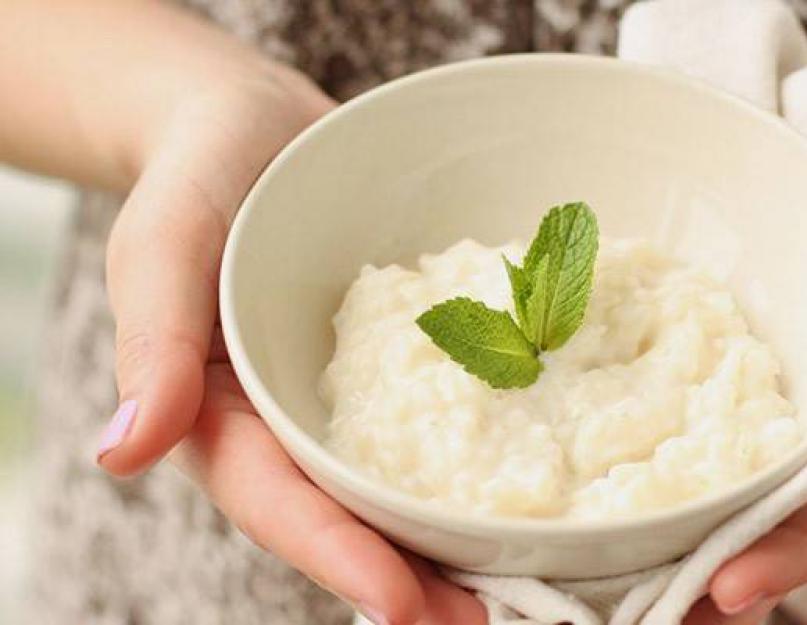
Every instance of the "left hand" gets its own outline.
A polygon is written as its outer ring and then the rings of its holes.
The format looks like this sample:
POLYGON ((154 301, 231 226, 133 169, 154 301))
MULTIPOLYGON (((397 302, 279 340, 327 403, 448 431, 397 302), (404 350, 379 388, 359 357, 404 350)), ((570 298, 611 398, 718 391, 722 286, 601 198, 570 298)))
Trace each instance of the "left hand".
POLYGON ((102 467, 114 475, 130 475, 143 471, 170 451, 170 460, 203 489, 217 507, 258 546, 278 556, 382 625, 485 625, 484 609, 471 595, 441 578, 434 566, 398 549, 315 486, 292 461, 247 399, 229 363, 216 319, 219 263, 230 222, 261 168, 299 131, 333 106, 333 102, 300 74, 287 67, 259 62, 254 79, 238 80, 230 73, 208 95, 191 92, 189 99, 179 101, 115 223, 108 248, 108 287, 117 325, 117 374, 122 403, 97 456, 102 467))
POLYGON ((722 566, 709 583, 709 594, 694 607, 683 625, 759 625, 775 608, 787 593, 807 583, 807 506, 797 512, 770 533, 760 539, 748 549, 722 566))

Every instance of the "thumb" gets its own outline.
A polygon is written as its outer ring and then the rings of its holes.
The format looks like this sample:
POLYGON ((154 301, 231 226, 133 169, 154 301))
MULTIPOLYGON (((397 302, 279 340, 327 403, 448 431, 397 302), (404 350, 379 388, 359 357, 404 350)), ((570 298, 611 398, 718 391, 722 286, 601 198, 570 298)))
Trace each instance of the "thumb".
POLYGON ((98 463, 115 475, 129 475, 147 468, 170 450, 193 425, 202 400, 204 372, 217 311, 217 282, 220 258, 231 216, 211 202, 211 195, 170 168, 146 172, 128 199, 113 230, 107 256, 108 289, 116 323, 116 367, 120 404, 102 438, 98 451, 98 463))
POLYGON ((149 155, 148 164, 125 205, 111 234, 107 258, 107 285, 117 325, 116 368, 121 403, 101 441, 97 459, 103 468, 116 475, 128 475, 147 468, 169 451, 194 425, 204 392, 204 371, 216 317, 220 258, 229 227, 241 200, 268 161, 297 133, 332 106, 330 100, 296 74, 278 67, 268 88, 252 89, 237 97, 194 102, 195 108, 185 112, 161 135, 160 149, 149 155))

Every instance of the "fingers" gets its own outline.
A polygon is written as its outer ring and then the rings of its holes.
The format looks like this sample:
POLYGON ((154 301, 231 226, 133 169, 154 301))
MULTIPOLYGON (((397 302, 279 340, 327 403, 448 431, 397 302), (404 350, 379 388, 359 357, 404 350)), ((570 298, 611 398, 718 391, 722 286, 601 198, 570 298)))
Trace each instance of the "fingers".
POLYGON ((487 617, 485 608, 473 595, 443 578, 432 564, 412 554, 403 554, 417 576, 426 598, 426 607, 417 625, 487 625, 487 617))
POLYGON ((693 608, 684 621, 683 625, 762 625, 765 619, 776 607, 781 600, 781 596, 765 600, 736 615, 726 615, 717 608, 711 598, 707 597, 698 602, 693 608))
POLYGON ((414 625, 420 618, 424 603, 423 591, 417 578, 397 551, 378 534, 361 523, 316 487, 297 469, 263 422, 253 413, 228 365, 209 365, 207 373, 205 399, 194 427, 172 455, 172 460, 204 488, 220 509, 258 545, 271 551, 368 615, 389 625, 414 625))
POLYGON ((216 317, 218 268, 230 217, 214 206, 200 188, 178 174, 169 181, 162 169, 145 175, 128 200, 113 231, 108 252, 108 289, 117 324, 116 347, 116 368, 121 406, 103 440, 98 454, 101 465, 114 474, 127 475, 144 469, 170 450, 192 425, 201 403, 204 366, 208 355, 213 325, 216 317))
POLYGON ((807 508, 795 514, 769 534, 760 539, 750 548, 724 565, 715 576, 710 585, 711 596, 723 612, 732 613, 765 598, 787 593, 807 582, 807 508))

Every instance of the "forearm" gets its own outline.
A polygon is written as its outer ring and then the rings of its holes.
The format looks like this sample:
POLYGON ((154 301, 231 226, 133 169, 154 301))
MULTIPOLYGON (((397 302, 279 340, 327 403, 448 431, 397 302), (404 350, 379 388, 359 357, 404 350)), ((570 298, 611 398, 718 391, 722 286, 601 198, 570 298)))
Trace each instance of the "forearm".
POLYGON ((3 0, 0 4, 0 161, 98 186, 122 190, 129 188, 175 116, 183 114, 184 108, 252 83, 256 89, 272 89, 272 83, 298 79, 287 70, 266 62, 256 51, 184 12, 150 0, 3 0))

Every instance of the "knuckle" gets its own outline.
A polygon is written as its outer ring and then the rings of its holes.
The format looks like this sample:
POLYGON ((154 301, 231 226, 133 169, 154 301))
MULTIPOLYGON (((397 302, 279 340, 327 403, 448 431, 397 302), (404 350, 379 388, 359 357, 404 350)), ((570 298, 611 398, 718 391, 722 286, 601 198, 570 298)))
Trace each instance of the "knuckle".
POLYGON ((142 368, 147 361, 149 355, 153 350, 153 341, 151 336, 148 332, 140 331, 118 333, 116 344, 116 360, 119 377, 142 368))
POLYGON ((202 365, 206 356, 204 348, 196 336, 179 328, 170 328, 157 332, 145 329, 131 330, 124 330, 119 332, 116 344, 116 360, 119 377, 133 375, 138 372, 146 370, 154 364, 156 359, 169 356, 172 362, 177 363, 181 361, 192 361, 196 364, 202 365))

